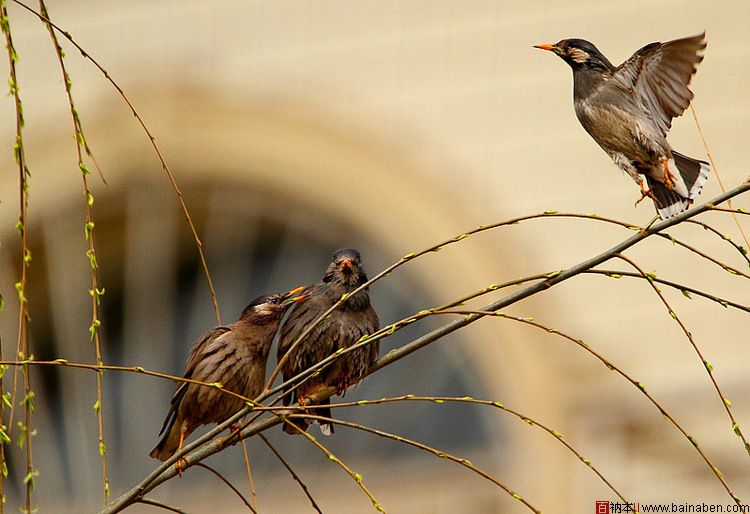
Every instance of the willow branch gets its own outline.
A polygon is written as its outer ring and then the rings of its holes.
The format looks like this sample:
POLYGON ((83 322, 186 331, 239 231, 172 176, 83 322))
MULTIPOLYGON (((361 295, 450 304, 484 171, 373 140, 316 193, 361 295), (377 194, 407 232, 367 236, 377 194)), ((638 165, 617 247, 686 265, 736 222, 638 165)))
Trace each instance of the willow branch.
MULTIPOLYGON (((647 280, 649 284, 666 308, 670 316, 676 321, 693 348, 698 357, 699 357, 704 368, 708 374, 712 384, 718 395, 730 420, 733 432, 740 438, 748 455, 750 455, 750 445, 742 432, 739 424, 736 420, 731 410, 731 402, 724 395, 713 373, 713 367, 704 356, 693 336, 681 319, 676 313, 659 289, 651 282, 647 280)), ((646 278, 650 276, 643 271, 638 264, 628 257, 619 253, 617 257, 629 264, 646 278)))
POLYGON ((213 474, 217 477, 229 488, 236 494, 249 510, 255 514, 257 514, 256 510, 233 484, 220 473, 212 467, 209 466, 203 463, 196 463, 195 466, 200 467, 207 470, 213 474))
POLYGON ((175 177, 157 144, 155 138, 130 100, 119 85, 101 65, 85 50, 77 43, 69 33, 54 23, 47 17, 33 9, 19 0, 11 0, 22 7, 53 28, 72 44, 75 48, 79 50, 82 56, 90 61, 103 75, 108 82, 113 86, 124 101, 148 138, 151 145, 161 164, 163 170, 167 176, 173 189, 177 196, 184 215, 188 224, 197 247, 201 264, 209 289, 217 325, 221 324, 217 298, 205 256, 203 243, 199 236, 186 204, 183 194, 176 181, 175 177))
POLYGON ((257 435, 267 446, 286 469, 298 484, 310 502, 314 510, 319 514, 323 514, 319 507, 310 493, 307 486, 300 478, 283 456, 275 448, 261 432, 257 435))

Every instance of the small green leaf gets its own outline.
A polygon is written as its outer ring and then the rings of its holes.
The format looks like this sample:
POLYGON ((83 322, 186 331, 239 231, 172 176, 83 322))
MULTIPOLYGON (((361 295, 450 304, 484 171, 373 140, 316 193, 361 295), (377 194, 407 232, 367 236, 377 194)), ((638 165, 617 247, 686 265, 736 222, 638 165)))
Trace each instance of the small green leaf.
POLYGON ((731 408, 732 405, 730 400, 726 398, 725 397, 723 401, 728 408, 731 408))
POLYGON ((107 449, 105 444, 103 442, 99 442, 99 452, 101 457, 104 457, 106 454, 107 449))
POLYGON ((732 427, 734 432, 737 436, 741 436, 741 432, 740 427, 738 423, 734 423, 732 427))
POLYGON ((690 294, 687 290, 682 289, 681 292, 686 298, 691 299, 691 295, 690 294))
POLYGON ((0 443, 5 444, 9 444, 11 443, 11 439, 7 433, 6 430, 7 427, 3 424, 0 428, 0 443))
POLYGON ((98 268, 98 264, 95 253, 93 250, 89 249, 88 251, 87 249, 86 255, 89 259, 90 261, 90 265, 92 269, 96 269, 98 268))
POLYGON ((29 390, 25 395, 21 402, 22 405, 27 405, 31 412, 34 412, 35 407, 34 402, 35 395, 34 391, 29 390))
POLYGON ((88 221, 85 225, 85 238, 88 242, 94 229, 95 225, 93 221, 88 221))

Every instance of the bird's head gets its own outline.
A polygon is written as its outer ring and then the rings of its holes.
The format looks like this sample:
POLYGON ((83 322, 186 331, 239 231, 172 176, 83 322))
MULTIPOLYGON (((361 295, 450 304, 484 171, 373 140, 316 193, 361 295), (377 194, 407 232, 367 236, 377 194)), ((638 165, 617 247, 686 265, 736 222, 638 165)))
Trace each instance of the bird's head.
POLYGON ((333 254, 331 263, 327 267, 323 280, 324 282, 333 283, 355 288, 363 284, 367 281, 367 276, 361 265, 361 258, 359 252, 352 248, 344 248, 338 250, 333 254))
POLYGON ((280 320, 288 308, 295 303, 306 300, 309 295, 306 293, 299 294, 304 288, 298 287, 285 293, 262 295, 252 300, 242 313, 242 318, 251 320, 256 323, 268 323, 280 320))
POLYGON ((553 52, 570 65, 574 71, 585 69, 605 71, 614 69, 614 67, 602 53, 591 43, 585 40, 573 38, 574 39, 564 39, 554 44, 545 43, 533 46, 537 48, 553 52))

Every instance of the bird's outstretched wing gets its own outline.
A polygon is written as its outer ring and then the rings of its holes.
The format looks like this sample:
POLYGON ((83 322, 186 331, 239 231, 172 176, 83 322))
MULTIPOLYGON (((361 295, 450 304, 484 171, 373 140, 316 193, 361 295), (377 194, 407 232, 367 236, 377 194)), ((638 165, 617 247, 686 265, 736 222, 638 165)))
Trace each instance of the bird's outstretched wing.
POLYGON ((703 52, 706 47, 705 33, 695 36, 671 41, 664 43, 651 43, 638 50, 612 73, 611 80, 624 89, 633 93, 647 111, 651 113, 654 122, 664 135, 671 127, 672 119, 681 115, 689 105, 694 95, 688 87, 692 76, 703 59, 703 52))

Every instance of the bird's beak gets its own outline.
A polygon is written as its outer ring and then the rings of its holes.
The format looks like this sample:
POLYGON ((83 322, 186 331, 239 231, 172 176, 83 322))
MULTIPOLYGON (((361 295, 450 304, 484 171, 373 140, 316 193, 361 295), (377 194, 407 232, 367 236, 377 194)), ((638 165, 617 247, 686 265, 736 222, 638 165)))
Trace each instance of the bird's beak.
POLYGON ((533 45, 534 48, 537 48, 549 51, 553 51, 557 47, 553 44, 547 43, 543 43, 545 44, 533 45))
POLYGON ((288 306, 294 303, 306 300, 310 295, 309 293, 301 294, 303 295, 293 296, 305 289, 305 288, 301 286, 293 289, 284 295, 284 299, 281 304, 283 306, 288 306))
POLYGON ((353 264, 351 260, 349 259, 345 259, 341 261, 340 266, 341 269, 350 272, 353 270, 353 264))

